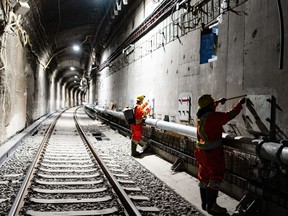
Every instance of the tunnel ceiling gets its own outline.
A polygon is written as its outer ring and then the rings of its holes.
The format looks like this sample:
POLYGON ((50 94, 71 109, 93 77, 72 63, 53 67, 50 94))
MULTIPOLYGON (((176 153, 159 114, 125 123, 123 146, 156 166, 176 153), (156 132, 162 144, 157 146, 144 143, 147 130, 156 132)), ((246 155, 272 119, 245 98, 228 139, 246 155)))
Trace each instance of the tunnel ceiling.
POLYGON ((122 0, 30 0, 25 2, 29 4, 30 9, 23 17, 23 27, 28 32, 30 44, 30 50, 46 70, 50 73, 54 73, 56 79, 61 80, 61 83, 70 81, 69 86, 74 84, 79 86, 79 82, 75 83, 73 78, 77 72, 79 77, 85 77, 89 79, 89 66, 94 65, 91 61, 92 52, 97 55, 106 43, 113 30, 113 26, 119 25, 118 24, 134 1, 122 0), (80 45, 81 50, 77 52, 71 48, 75 44, 80 45), (77 69, 73 73, 69 73, 69 68, 72 66, 77 69))

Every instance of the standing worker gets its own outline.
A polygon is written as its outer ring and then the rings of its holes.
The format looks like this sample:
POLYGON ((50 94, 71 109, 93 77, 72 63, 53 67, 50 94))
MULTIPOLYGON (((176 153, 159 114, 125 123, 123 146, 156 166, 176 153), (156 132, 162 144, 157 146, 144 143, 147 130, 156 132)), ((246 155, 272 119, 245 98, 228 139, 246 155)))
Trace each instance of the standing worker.
POLYGON ((197 145, 194 153, 198 166, 198 177, 203 210, 207 210, 209 214, 226 214, 227 209, 219 206, 216 201, 221 183, 224 180, 225 166, 224 149, 223 151, 222 138, 223 126, 238 115, 242 109, 242 105, 247 100, 243 96, 236 105, 228 112, 216 112, 216 108, 219 103, 224 104, 227 99, 223 98, 216 101, 208 94, 204 94, 198 100, 198 105, 199 105, 197 114, 197 145))
POLYGON ((135 123, 133 124, 131 124, 132 135, 131 146, 131 155, 134 156, 138 156, 141 154, 137 152, 137 146, 141 140, 142 132, 143 121, 145 120, 146 116, 147 115, 148 115, 151 109, 148 106, 148 101, 144 102, 145 96, 143 95, 138 95, 136 98, 136 103, 134 112, 135 118, 135 123))

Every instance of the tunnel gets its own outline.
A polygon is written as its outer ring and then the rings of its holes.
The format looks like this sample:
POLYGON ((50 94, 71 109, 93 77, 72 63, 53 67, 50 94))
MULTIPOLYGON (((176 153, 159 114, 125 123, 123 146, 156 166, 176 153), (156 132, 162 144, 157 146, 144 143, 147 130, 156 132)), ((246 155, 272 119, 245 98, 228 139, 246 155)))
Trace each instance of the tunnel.
POLYGON ((90 118, 104 122, 125 136, 131 136, 130 126, 125 120, 123 109, 135 106, 137 95, 142 94, 149 103, 150 112, 144 121, 143 139, 152 147, 152 152, 173 164, 173 168, 178 167, 197 178, 197 163, 194 156, 197 139, 197 113, 199 109, 198 99, 202 95, 209 94, 215 101, 225 97, 225 103, 218 103, 217 112, 227 112, 244 97, 245 101, 239 114, 223 126, 222 136, 226 166, 224 182, 221 186, 221 191, 236 199, 243 215, 257 215, 261 209, 263 215, 288 215, 288 185, 287 181, 288 165, 288 105, 287 101, 288 85, 287 45, 288 13, 288 1, 282 0, 88 0, 2 0, 0 7, 0 37, 1 41, 0 64, 0 150, 5 157, 4 146, 15 137, 44 117, 51 115, 56 112, 74 107, 82 107, 90 118))

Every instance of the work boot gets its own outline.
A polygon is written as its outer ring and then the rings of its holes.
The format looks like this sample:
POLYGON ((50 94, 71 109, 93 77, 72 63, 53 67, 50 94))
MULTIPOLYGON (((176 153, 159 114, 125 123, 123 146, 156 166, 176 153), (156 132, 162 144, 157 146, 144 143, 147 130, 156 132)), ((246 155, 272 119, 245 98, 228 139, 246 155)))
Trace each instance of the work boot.
POLYGON ((143 148, 139 142, 136 148, 136 150, 138 154, 142 154, 143 152, 143 148))
POLYGON ((227 209, 219 206, 216 201, 216 200, 218 196, 218 192, 220 191, 208 188, 207 189, 207 211, 209 214, 216 215, 222 215, 226 213, 227 211, 227 209))
POLYGON ((141 140, 139 142, 139 147, 142 147, 138 149, 140 150, 137 149, 137 151, 141 152, 139 153, 144 153, 147 148, 148 150, 149 144, 149 142, 145 142, 141 140))
POLYGON ((207 210, 208 213, 214 215, 223 215, 227 213, 227 209, 220 206, 215 202, 211 205, 213 206, 207 210))
POLYGON ((145 152, 146 148, 147 150, 149 146, 149 143, 147 143, 142 147, 142 151, 145 152))
POLYGON ((137 141, 135 141, 131 140, 131 156, 138 156, 139 154, 136 149, 137 147, 137 143, 138 145, 137 141))
POLYGON ((200 188, 200 194, 202 203, 201 204, 202 209, 206 211, 207 209, 207 198, 206 194, 207 192, 206 188, 200 188))

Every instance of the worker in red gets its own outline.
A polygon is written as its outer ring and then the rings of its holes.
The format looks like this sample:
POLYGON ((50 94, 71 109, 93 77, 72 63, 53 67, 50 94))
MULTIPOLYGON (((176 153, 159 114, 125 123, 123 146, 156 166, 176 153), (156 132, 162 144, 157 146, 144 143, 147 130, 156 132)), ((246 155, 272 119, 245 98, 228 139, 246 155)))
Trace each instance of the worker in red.
POLYGON ((224 104, 227 100, 224 98, 215 101, 209 94, 204 94, 198 100, 198 104, 199 106, 197 114, 197 145, 194 153, 198 166, 198 177, 203 210, 207 210, 211 214, 224 214, 227 212, 226 208, 220 207, 216 201, 220 187, 220 183, 224 180, 225 166, 224 149, 223 151, 222 138, 223 126, 239 114, 245 101, 245 97, 241 98, 237 104, 228 112, 216 112, 216 108, 219 103, 224 104))
POLYGON ((144 102, 145 96, 143 95, 138 95, 136 98, 136 103, 134 112, 135 118, 135 123, 133 124, 131 124, 132 135, 131 146, 131 155, 134 156, 138 156, 141 154, 135 149, 137 149, 137 145, 138 145, 141 139, 142 134, 142 130, 143 122, 150 111, 151 110, 148 106, 148 101, 144 102))

